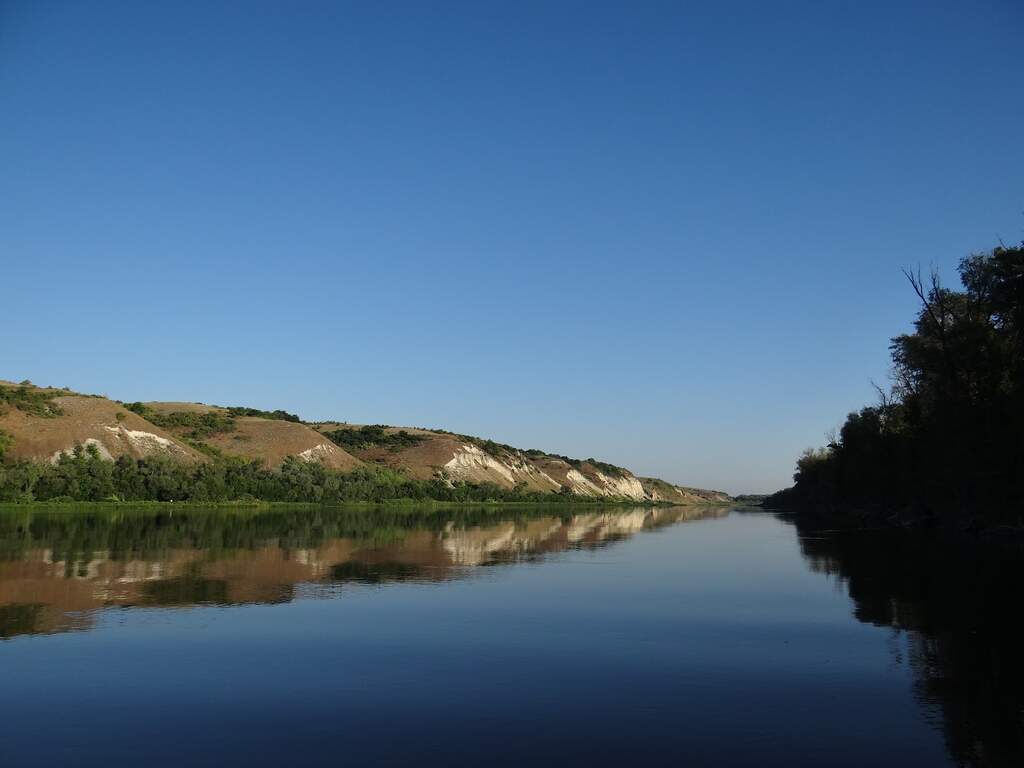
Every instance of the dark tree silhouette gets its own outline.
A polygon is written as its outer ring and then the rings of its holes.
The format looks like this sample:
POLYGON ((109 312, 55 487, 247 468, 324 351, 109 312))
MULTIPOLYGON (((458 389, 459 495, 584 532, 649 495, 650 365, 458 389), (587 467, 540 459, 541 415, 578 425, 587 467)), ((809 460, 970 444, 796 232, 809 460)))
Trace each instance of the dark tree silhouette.
POLYGON ((794 487, 770 497, 768 504, 842 513, 883 513, 896 519, 961 524, 1021 524, 1024 495, 1024 247, 1002 248, 964 258, 958 267, 963 290, 944 288, 936 271, 925 279, 919 270, 904 273, 922 304, 911 333, 898 336, 891 341, 894 383, 890 393, 880 392, 879 403, 849 415, 839 434, 825 449, 806 452, 798 461, 794 487))

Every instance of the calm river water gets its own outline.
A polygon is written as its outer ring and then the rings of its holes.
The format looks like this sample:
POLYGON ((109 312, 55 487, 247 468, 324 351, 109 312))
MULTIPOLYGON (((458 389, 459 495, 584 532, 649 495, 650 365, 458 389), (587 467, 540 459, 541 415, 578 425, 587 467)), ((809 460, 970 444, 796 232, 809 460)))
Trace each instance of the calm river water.
POLYGON ((46 512, 27 508, 0 513, 0 766, 170 765, 513 765, 865 766, 1024 765, 1024 676, 1020 659, 1021 557, 1013 551, 950 544, 918 534, 805 531, 768 513, 714 508, 601 509, 564 507, 550 509, 177 511, 46 512))

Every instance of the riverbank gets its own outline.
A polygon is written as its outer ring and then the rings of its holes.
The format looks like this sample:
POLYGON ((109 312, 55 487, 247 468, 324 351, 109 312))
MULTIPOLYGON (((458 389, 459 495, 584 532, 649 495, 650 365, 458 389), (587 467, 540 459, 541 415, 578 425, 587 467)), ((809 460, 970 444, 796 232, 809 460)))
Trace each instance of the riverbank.
POLYGON ((54 501, 0 502, 0 513, 31 510, 54 511, 92 511, 137 509, 150 510, 195 510, 200 509, 223 510, 291 510, 407 508, 428 509, 462 508, 529 509, 547 508, 570 509, 618 508, 731 507, 736 505, 727 502, 677 503, 643 500, 583 498, 576 501, 552 494, 550 500, 525 500, 455 501, 411 499, 391 499, 376 501, 311 502, 246 500, 224 501, 54 501))

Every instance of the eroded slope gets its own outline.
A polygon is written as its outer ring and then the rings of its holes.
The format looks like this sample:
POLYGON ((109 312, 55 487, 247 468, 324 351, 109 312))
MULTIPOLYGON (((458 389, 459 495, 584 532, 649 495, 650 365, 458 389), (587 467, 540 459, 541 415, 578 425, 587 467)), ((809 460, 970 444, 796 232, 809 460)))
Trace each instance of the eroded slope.
POLYGON ((103 397, 74 394, 62 390, 20 385, 0 384, 6 396, 0 403, 0 429, 12 438, 5 455, 15 458, 54 462, 62 452, 71 452, 76 445, 93 446, 103 458, 114 459, 126 455, 136 459, 156 455, 164 455, 188 461, 203 461, 202 455, 168 432, 125 408, 121 404, 103 397))

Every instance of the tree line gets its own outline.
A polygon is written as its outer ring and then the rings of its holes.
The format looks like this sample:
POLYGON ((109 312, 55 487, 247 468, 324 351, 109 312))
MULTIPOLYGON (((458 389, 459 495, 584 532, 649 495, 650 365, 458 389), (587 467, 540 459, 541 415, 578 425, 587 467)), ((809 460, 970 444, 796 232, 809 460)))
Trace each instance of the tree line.
MULTIPOLYGON (((189 464, 171 457, 157 455, 139 459, 123 456, 114 461, 104 460, 94 445, 79 445, 50 464, 21 460, 0 463, 0 502, 69 501, 139 501, 214 502, 256 500, 275 502, 341 503, 346 502, 381 502, 395 500, 458 502, 552 502, 553 494, 529 490, 522 484, 510 489, 491 483, 474 484, 440 478, 421 480, 409 477, 403 471, 369 465, 346 473, 288 456, 279 468, 269 469, 261 461, 218 455, 203 463, 189 464)), ((571 501, 588 501, 583 497, 568 495, 559 498, 571 501)))
POLYGON ((984 525, 1021 524, 1024 495, 1024 244, 966 257, 959 262, 960 291, 943 286, 936 271, 924 278, 919 271, 904 273, 921 304, 912 331, 890 340, 893 383, 889 390, 879 389, 878 403, 850 414, 837 435, 823 448, 806 451, 797 462, 793 487, 769 497, 767 505, 837 512, 881 513, 903 521, 984 525))

